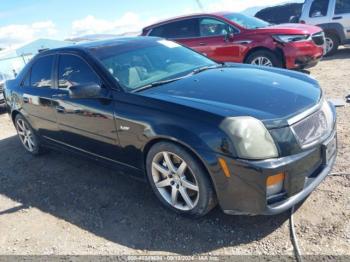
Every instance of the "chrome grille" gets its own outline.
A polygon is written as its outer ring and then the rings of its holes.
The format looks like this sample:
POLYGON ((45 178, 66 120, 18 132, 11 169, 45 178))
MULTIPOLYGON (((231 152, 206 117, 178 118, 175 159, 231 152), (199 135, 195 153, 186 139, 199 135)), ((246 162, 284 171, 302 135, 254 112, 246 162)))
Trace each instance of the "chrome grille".
POLYGON ((334 122, 333 114, 327 102, 325 102, 324 106, 318 111, 305 118, 299 122, 298 122, 291 127, 299 143, 302 147, 306 147, 311 145, 327 137, 331 134, 333 128, 334 122))
POLYGON ((313 34, 312 37, 313 42, 317 45, 322 46, 325 44, 325 37, 324 32, 318 32, 320 33, 313 34))

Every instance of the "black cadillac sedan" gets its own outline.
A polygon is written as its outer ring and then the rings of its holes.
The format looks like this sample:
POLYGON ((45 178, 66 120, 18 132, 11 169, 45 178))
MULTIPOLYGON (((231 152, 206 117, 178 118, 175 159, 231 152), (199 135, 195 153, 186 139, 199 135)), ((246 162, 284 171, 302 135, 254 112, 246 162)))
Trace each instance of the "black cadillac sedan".
POLYGON ((162 204, 176 212, 197 217, 205 215, 218 204, 226 214, 276 214, 287 210, 307 197, 329 173, 335 161, 337 148, 335 110, 324 98, 317 82, 308 76, 297 72, 238 64, 219 64, 193 51, 173 42, 157 38, 136 37, 105 41, 46 51, 36 56, 15 79, 7 82, 5 92, 7 107, 24 148, 33 155, 41 154, 44 148, 53 147, 84 154, 90 158, 113 164, 119 172, 147 180, 162 204))

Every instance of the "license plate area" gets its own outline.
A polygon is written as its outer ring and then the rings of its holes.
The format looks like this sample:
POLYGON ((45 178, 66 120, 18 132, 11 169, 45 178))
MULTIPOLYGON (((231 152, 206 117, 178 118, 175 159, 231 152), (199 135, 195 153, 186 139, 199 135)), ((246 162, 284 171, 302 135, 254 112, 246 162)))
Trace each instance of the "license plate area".
POLYGON ((323 156, 325 164, 329 164, 333 157, 335 156, 337 148, 337 136, 335 135, 332 139, 327 142, 328 143, 323 144, 323 156))

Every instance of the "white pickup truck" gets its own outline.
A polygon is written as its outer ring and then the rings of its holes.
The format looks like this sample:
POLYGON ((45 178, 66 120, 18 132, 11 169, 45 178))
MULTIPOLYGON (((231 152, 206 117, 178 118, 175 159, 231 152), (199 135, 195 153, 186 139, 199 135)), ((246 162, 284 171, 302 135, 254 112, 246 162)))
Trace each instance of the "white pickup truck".
POLYGON ((350 0, 305 0, 300 18, 300 22, 313 25, 317 25, 323 29, 325 33, 327 46, 326 49, 326 54, 331 55, 335 53, 340 45, 346 45, 350 44, 350 0))

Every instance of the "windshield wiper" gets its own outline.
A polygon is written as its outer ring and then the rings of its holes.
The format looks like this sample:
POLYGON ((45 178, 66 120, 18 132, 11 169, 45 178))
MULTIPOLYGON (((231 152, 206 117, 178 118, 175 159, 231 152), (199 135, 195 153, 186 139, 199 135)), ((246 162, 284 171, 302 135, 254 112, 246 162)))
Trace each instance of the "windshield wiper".
POLYGON ((182 76, 184 77, 180 77, 167 80, 159 81, 154 82, 150 84, 144 86, 136 89, 137 90, 132 91, 133 93, 136 92, 142 91, 148 89, 158 86, 173 82, 177 81, 186 77, 187 76, 182 76))
POLYGON ((205 71, 212 69, 218 68, 223 66, 223 64, 215 64, 217 65, 205 66, 201 67, 193 70, 191 74, 194 75, 202 72, 205 71))
POLYGON ((189 76, 197 74, 204 71, 217 68, 222 67, 224 66, 224 63, 208 66, 204 66, 193 70, 190 74, 176 78, 166 80, 158 81, 151 83, 142 87, 136 89, 132 91, 132 93, 139 92, 148 89, 158 86, 173 82, 180 80, 189 76))

